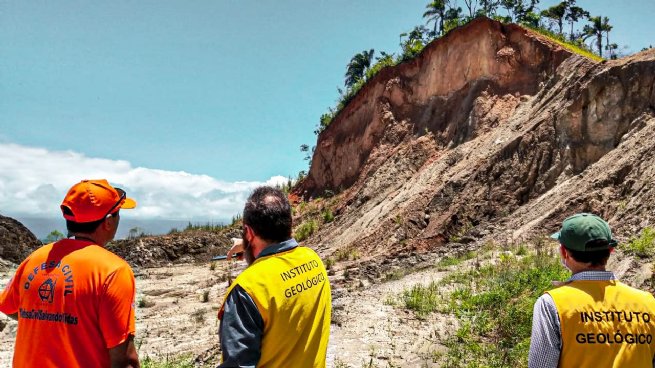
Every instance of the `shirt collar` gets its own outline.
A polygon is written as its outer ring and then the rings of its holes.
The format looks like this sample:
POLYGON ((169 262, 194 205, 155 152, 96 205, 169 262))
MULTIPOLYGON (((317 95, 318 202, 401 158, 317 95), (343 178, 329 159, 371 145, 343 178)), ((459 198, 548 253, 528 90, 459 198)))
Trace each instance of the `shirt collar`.
POLYGON ((571 281, 588 280, 597 281, 616 280, 615 275, 610 271, 582 271, 571 276, 567 281, 571 281))
POLYGON ((298 246, 298 244, 295 239, 291 238, 291 239, 281 242, 282 243, 271 244, 261 251, 257 258, 259 258, 270 255, 290 250, 298 246))

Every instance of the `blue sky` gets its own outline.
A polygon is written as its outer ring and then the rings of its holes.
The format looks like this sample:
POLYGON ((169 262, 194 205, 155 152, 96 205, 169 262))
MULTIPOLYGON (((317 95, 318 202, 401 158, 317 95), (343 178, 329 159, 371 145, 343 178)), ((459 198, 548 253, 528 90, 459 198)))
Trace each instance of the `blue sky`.
MULTIPOLYGON (((398 35, 424 22, 421 16, 428 1, 401 0, 320 0, 92 1, 0 1, 0 193, 0 214, 57 214, 57 204, 69 186, 80 179, 102 176, 140 196, 143 204, 135 216, 172 218, 229 217, 240 210, 245 193, 256 185, 296 174, 308 166, 298 148, 302 144, 315 145, 314 129, 319 118, 337 99, 346 65, 355 53, 368 49, 398 52, 398 35)), ((654 42, 649 24, 655 17, 654 1, 617 1, 601 0, 577 1, 594 14, 607 15, 615 26, 611 41, 631 47, 627 51, 636 51, 654 42)), ((542 1, 542 9, 557 2, 542 1)))

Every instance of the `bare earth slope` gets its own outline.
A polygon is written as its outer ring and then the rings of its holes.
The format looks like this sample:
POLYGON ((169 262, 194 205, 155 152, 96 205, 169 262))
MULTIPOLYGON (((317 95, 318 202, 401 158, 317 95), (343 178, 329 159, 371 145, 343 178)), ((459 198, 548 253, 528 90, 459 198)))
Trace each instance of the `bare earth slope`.
POLYGON ((608 218, 620 236, 628 236, 653 221, 655 98, 655 49, 623 59, 598 63, 567 51, 539 35, 513 25, 506 25, 480 18, 430 44, 415 61, 384 70, 365 87, 319 137, 308 177, 295 192, 307 198, 321 196, 327 191, 338 192, 335 221, 320 228, 307 242, 327 255, 355 247, 365 256, 357 262, 379 271, 360 276, 371 278, 382 275, 388 255, 417 254, 427 256, 447 243, 526 238, 554 230, 563 218, 576 211, 591 211, 608 218))

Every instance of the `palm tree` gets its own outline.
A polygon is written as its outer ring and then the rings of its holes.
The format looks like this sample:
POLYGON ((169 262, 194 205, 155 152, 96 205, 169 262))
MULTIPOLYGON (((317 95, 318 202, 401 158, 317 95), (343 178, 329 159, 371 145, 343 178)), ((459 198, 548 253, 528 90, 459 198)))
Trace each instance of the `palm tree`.
POLYGON ((432 34, 435 37, 443 32, 444 17, 448 3, 448 0, 436 0, 429 3, 426 7, 427 11, 423 14, 423 18, 428 18, 427 23, 431 21, 435 22, 432 34), (439 25, 439 33, 437 33, 437 25, 439 25))
POLYGON ((347 70, 345 76, 345 87, 351 87, 358 81, 364 77, 366 70, 370 67, 372 59, 373 59, 374 49, 370 49, 369 51, 364 50, 364 51, 353 56, 351 60, 347 66, 347 70))
POLYGON ((594 16, 587 19, 591 22, 591 25, 585 25, 583 29, 583 41, 591 37, 596 37, 596 45, 599 52, 599 56, 603 57, 602 56, 602 51, 603 33, 608 32, 613 28, 609 23, 609 17, 594 16))
POLYGON ((462 12, 462 8, 460 7, 454 8, 456 7, 451 7, 445 12, 444 17, 446 30, 448 31, 460 25, 460 20, 462 12))
POLYGON ((609 32, 614 28, 609 24, 609 20, 606 16, 603 23, 604 25, 604 31, 606 35, 606 49, 608 50, 610 59, 614 59, 614 50, 618 49, 618 44, 610 44, 609 36, 609 32))

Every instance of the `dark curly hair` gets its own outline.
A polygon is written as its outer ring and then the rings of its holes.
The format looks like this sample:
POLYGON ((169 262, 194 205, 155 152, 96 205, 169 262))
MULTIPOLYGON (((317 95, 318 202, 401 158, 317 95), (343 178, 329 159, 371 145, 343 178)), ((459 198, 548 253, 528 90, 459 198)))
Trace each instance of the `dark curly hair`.
POLYGON ((272 187, 264 186, 255 189, 246 202, 243 213, 243 223, 251 227, 258 236, 267 241, 274 242, 281 242, 291 238, 292 228, 292 221, 291 208, 286 194, 280 190, 272 187))

